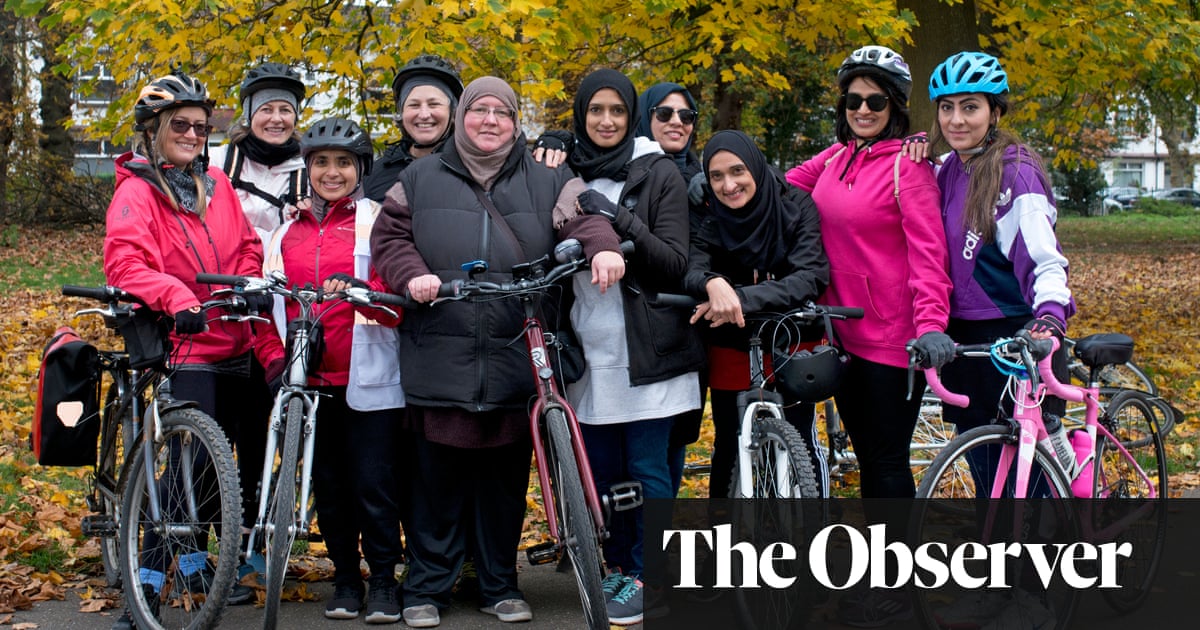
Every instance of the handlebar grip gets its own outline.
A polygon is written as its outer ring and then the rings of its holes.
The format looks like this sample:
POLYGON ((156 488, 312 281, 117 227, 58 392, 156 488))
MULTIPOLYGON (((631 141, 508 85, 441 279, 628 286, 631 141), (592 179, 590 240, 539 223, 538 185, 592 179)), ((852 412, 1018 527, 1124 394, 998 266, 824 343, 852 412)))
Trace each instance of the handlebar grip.
POLYGON ((110 288, 106 286, 96 287, 90 287, 75 285, 62 285, 61 290, 62 295, 67 296, 89 298, 101 301, 110 301, 114 296, 118 298, 125 293, 114 288, 110 294, 110 288))
POLYGON ((437 297, 441 298, 456 297, 460 295, 462 286, 464 284, 462 280, 452 280, 454 281, 443 283, 438 290, 437 297))
POLYGON ((660 293, 648 299, 648 302, 656 305, 686 308, 694 308, 701 302, 693 297, 688 295, 665 293, 660 293))
POLYGON ((862 319, 864 316, 864 309, 860 307, 830 306, 820 306, 828 315, 850 319, 862 319))
POLYGON ((633 253, 636 249, 634 242, 631 240, 625 240, 620 243, 620 250, 622 254, 626 257, 633 253))
POLYGON ((246 278, 241 276, 222 274, 200 273, 196 275, 196 282, 204 284, 217 284, 235 286, 246 283, 246 278))
POLYGON ((368 299, 373 302, 403 307, 412 305, 412 301, 406 297, 388 293, 372 291, 368 293, 368 299))

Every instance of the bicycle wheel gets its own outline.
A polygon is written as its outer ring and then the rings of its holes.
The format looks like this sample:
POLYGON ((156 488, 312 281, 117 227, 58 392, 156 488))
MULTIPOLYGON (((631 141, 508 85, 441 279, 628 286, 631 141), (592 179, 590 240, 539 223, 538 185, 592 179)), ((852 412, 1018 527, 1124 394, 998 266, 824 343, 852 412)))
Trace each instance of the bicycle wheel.
POLYGON ((545 431, 550 435, 545 450, 546 462, 558 512, 560 542, 564 546, 574 570, 587 626, 591 630, 607 630, 609 625, 601 582, 603 573, 597 531, 586 500, 565 414, 559 409, 551 409, 544 415, 545 431))
POLYGON ((268 514, 268 526, 264 538, 266 549, 266 583, 264 628, 271 629, 276 627, 279 608, 282 598, 282 591, 292 544, 296 534, 296 509, 298 488, 297 467, 304 420, 304 405, 300 397, 293 397, 288 403, 283 443, 281 447, 279 465, 268 514))
POLYGON ((1125 391, 1113 398, 1106 410, 1103 422, 1119 443, 1127 449, 1137 466, 1127 458, 1104 436, 1098 436, 1094 469, 1094 498, 1098 500, 1091 505, 1092 527, 1103 541, 1132 542, 1132 556, 1122 560, 1118 567, 1118 582, 1123 588, 1103 591, 1104 600, 1119 613, 1127 613, 1139 608, 1149 593, 1159 565, 1166 535, 1167 517, 1166 502, 1169 483, 1163 444, 1158 430, 1152 401, 1140 392, 1125 391), (1145 472, 1154 485, 1155 497, 1150 497, 1150 489, 1139 474, 1138 467, 1145 472))
POLYGON ((233 585, 238 562, 241 515, 240 490, 232 450, 222 430, 210 417, 195 409, 176 409, 161 415, 161 439, 152 444, 152 458, 147 462, 144 446, 133 451, 124 483, 120 536, 123 573, 125 602, 139 628, 201 629, 216 626, 233 585), (151 479, 158 492, 147 491, 151 479), (149 584, 159 592, 139 586, 149 584))
POLYGON ((910 444, 910 463, 915 481, 919 484, 927 468, 936 456, 955 436, 955 425, 943 421, 941 401, 927 389, 923 396, 916 425, 910 444))
MULTIPOLYGON (((931 542, 954 548, 965 543, 1022 542, 1078 542, 1079 520, 1071 501, 1061 500, 1071 497, 1070 483, 1055 460, 1053 454, 1041 444, 1036 445, 1027 496, 1035 499, 998 501, 990 499, 1002 448, 1016 445, 1016 429, 1006 424, 994 424, 965 431, 944 447, 928 468, 917 491, 918 501, 914 503, 909 526, 909 546, 914 549, 931 542)), ((1048 588, 1029 577, 1035 574, 1019 558, 1005 564, 1016 592, 996 600, 988 593, 963 589, 950 582, 940 589, 916 589, 915 607, 923 627, 979 627, 1005 615, 1030 619, 1034 626, 1052 617, 1055 627, 1069 627, 1080 592, 1057 580, 1048 588)), ((999 497, 1012 500, 1016 476, 1010 469, 999 497)))
MULTIPOLYGON (((117 385, 113 383, 106 392, 102 423, 101 452, 102 459, 99 463, 93 483, 94 493, 98 503, 94 506, 102 518, 119 527, 121 520, 121 489, 119 485, 123 468, 129 458, 129 451, 137 442, 137 427, 134 423, 131 409, 119 410, 120 404, 117 385)), ((120 543, 118 532, 110 530, 108 534, 100 536, 101 558, 107 587, 115 587, 121 584, 121 568, 120 543)))
POLYGON ((750 496, 744 496, 740 489, 742 457, 736 458, 729 496, 734 499, 743 498, 818 499, 820 495, 806 444, 796 429, 785 421, 772 417, 756 419, 753 426, 754 435, 751 441, 753 451, 750 455, 750 496))

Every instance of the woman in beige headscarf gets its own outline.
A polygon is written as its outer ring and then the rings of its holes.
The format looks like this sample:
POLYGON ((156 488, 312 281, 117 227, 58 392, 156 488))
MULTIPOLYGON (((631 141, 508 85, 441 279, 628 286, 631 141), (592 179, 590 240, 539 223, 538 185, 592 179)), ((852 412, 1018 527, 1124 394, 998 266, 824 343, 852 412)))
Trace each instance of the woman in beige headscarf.
MULTIPOLYGON (((412 449, 402 454, 403 483, 411 485, 408 530, 409 572, 403 586, 404 621, 412 627, 434 627, 440 623, 439 612, 450 606, 450 594, 471 535, 480 584, 481 610, 505 621, 527 621, 533 614, 517 586, 516 551, 523 523, 531 448, 525 404, 534 392, 526 358, 510 346, 523 330, 523 313, 517 300, 500 300, 483 303, 451 303, 408 311, 400 328, 400 359, 405 381, 412 449)), ((516 92, 502 79, 484 76, 467 85, 455 115, 454 136, 441 153, 414 161, 389 191, 370 239, 375 267, 393 292, 408 292, 417 302, 432 302, 441 283, 465 277, 462 262, 485 259, 490 267, 479 279, 497 282, 509 281, 512 266, 549 254, 560 238, 579 238, 592 264, 592 281, 605 290, 625 273, 617 237, 606 218, 576 214, 575 199, 585 186, 566 169, 550 169, 532 159, 519 126, 516 92), (497 225, 482 200, 486 195, 508 227, 497 225)))

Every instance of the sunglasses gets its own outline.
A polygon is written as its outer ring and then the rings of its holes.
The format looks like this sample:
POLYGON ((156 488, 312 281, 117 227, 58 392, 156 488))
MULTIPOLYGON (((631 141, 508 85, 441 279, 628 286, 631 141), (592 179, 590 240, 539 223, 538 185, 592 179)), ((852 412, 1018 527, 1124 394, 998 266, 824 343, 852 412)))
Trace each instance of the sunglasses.
POLYGON ((887 106, 888 97, 884 94, 873 94, 864 98, 862 95, 854 93, 847 93, 845 96, 845 105, 846 109, 851 111, 858 110, 865 101, 870 111, 875 112, 882 112, 887 106))
POLYGON ((169 122, 169 126, 172 131, 179 134, 186 134, 190 128, 197 137, 207 137, 213 129, 212 125, 205 123, 190 123, 186 121, 178 119, 174 119, 169 122))
POLYGON ((673 115, 678 114, 680 122, 684 125, 691 125, 696 121, 698 114, 698 110, 688 109, 675 109, 665 106, 659 106, 649 109, 650 112, 659 122, 666 123, 670 121, 673 115))

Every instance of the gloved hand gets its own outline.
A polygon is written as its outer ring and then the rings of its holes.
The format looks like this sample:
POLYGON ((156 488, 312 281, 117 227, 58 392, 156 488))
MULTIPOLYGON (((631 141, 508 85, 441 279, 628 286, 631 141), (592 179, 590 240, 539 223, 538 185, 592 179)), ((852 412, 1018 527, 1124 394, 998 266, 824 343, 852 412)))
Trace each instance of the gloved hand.
POLYGON ((271 312, 274 304, 274 298, 271 294, 261 293, 250 293, 241 295, 246 303, 246 311, 263 314, 271 312))
POLYGON ((920 352, 924 358, 920 367, 925 368, 938 368, 953 360, 955 351, 955 343, 949 336, 941 332, 932 331, 922 334, 914 343, 914 348, 920 352))
POLYGON ((626 208, 612 202, 604 195, 597 191, 589 189, 578 195, 577 204, 583 213, 588 214, 604 216, 611 222, 618 236, 626 237, 633 220, 633 214, 626 208))
POLYGON ((264 376, 272 398, 277 394, 282 385, 283 373, 286 366, 286 360, 282 357, 272 361, 264 369, 264 376))
POLYGON ((1065 326, 1057 317, 1050 315, 1042 315, 1026 323, 1023 327, 1024 330, 1028 330, 1035 338, 1043 338, 1048 335, 1053 335, 1061 341, 1065 334, 1065 326))
POLYGON ((205 331, 207 323, 207 318, 204 311, 187 309, 177 312, 174 316, 175 332, 180 335, 189 335, 201 333, 205 331))
POLYGON ((540 148, 548 150, 558 150, 569 154, 574 145, 574 137, 571 132, 564 130, 554 130, 546 132, 539 137, 535 144, 535 149, 540 148))
POLYGON ((707 179, 703 172, 699 172, 691 178, 688 184, 688 196, 690 204, 696 206, 703 204, 709 190, 707 179))
POLYGON ((325 282, 328 283, 332 281, 341 282, 354 288, 367 289, 369 288, 367 284, 361 280, 349 274, 343 273, 335 273, 326 277, 325 282))

